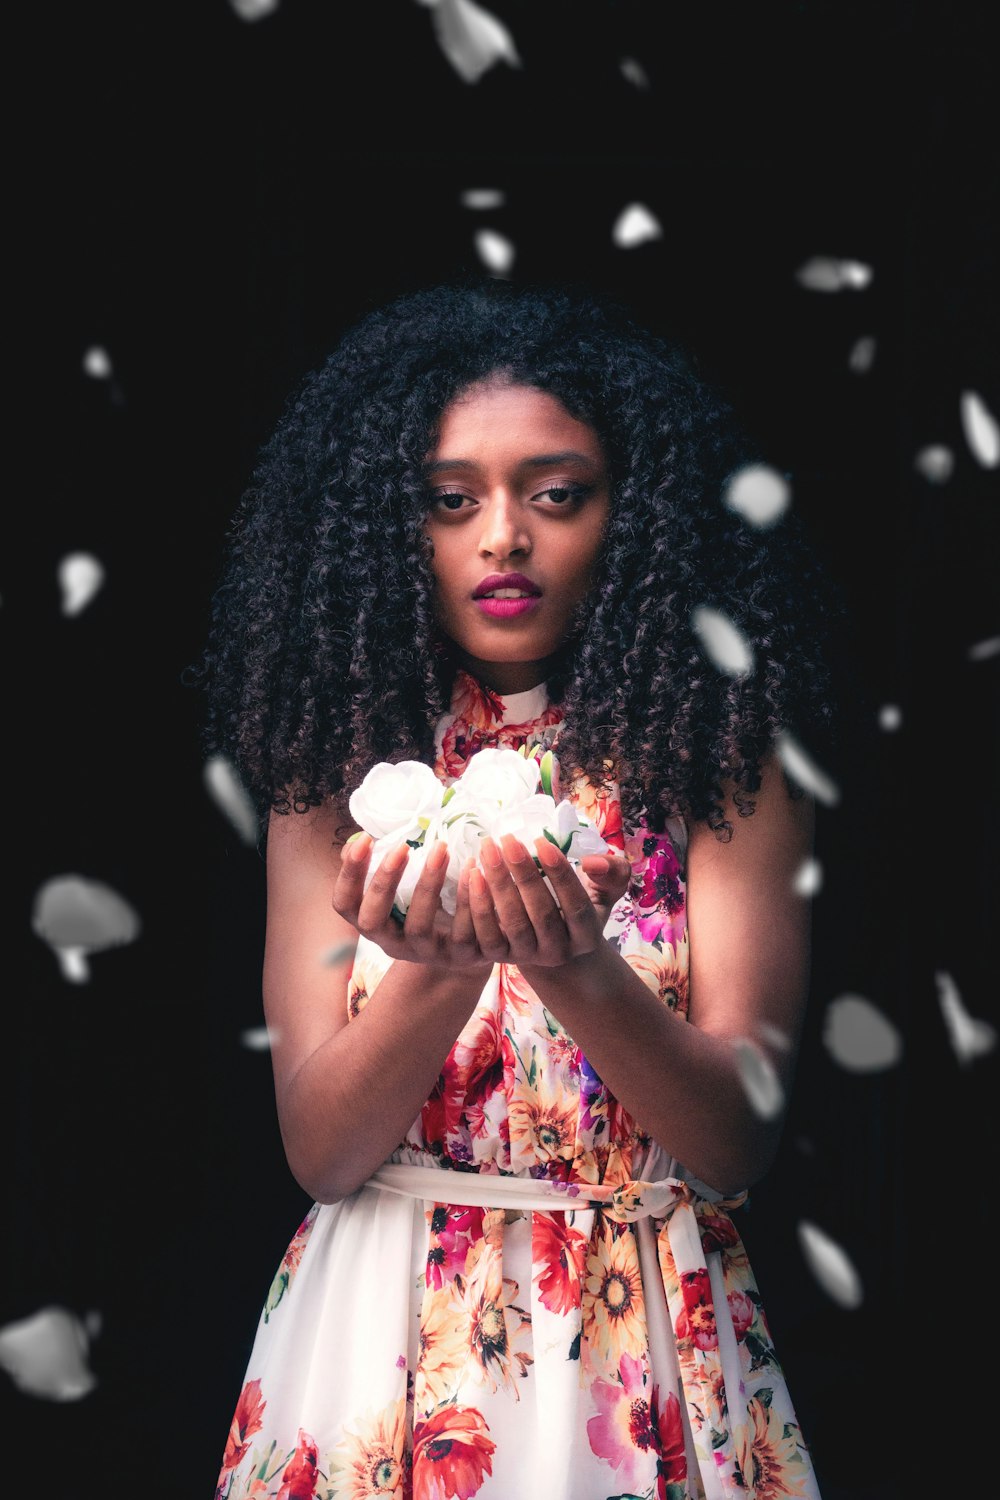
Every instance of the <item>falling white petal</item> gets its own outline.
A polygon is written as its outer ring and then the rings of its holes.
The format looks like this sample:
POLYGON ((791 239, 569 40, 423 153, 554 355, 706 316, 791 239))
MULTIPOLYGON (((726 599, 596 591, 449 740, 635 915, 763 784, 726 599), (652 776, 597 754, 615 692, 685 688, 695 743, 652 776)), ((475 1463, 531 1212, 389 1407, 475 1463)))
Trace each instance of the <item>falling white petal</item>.
POLYGON ((84 1317, 83 1323, 85 1331, 91 1341, 100 1335, 103 1325, 103 1318, 99 1309, 89 1309, 84 1317))
POLYGON ((802 1219, 797 1227, 800 1246, 808 1266, 821 1288, 842 1307, 852 1309, 859 1307, 863 1300, 862 1283, 857 1271, 843 1248, 813 1223, 802 1219))
POLYGON ((775 740, 776 751, 785 770, 802 787, 826 805, 835 807, 840 801, 840 789, 814 762, 795 739, 786 731, 780 731, 775 740))
POLYGON ((861 996, 845 994, 829 1003, 824 1017, 823 1042, 835 1062, 852 1072, 871 1072, 882 1071, 896 1065, 902 1056, 903 1044, 900 1032, 877 1007, 861 996))
POLYGON ((65 555, 58 564, 57 575, 62 597, 61 611, 64 616, 73 616, 79 614, 98 592, 105 578, 105 571, 99 559, 90 553, 78 552, 65 555))
POLYGON ((840 262, 841 272, 845 285, 857 289, 862 289, 870 284, 873 274, 872 268, 865 263, 851 259, 847 259, 840 262))
POLYGON ((734 677, 746 675, 754 670, 754 656, 751 646, 743 634, 724 613, 708 606, 696 606, 691 613, 691 626, 713 664, 719 670, 734 677))
POLYGON ((231 7, 240 19, 249 23, 258 21, 273 13, 279 6, 280 0, 230 0, 231 7))
POLYGON ((792 885, 796 894, 805 897, 816 896, 822 888, 823 874, 821 862, 813 856, 809 856, 800 864, 793 878, 792 885))
POLYGON ((277 1033, 265 1025, 259 1027, 244 1029, 241 1034, 241 1041, 243 1046, 252 1051, 266 1051, 270 1049, 276 1039, 277 1033))
POLYGON ((970 1065, 977 1057, 985 1055, 995 1048, 997 1040, 996 1029, 983 1019, 971 1016, 964 1005, 953 977, 945 971, 939 971, 935 973, 940 1008, 953 1049, 959 1062, 964 1065, 970 1065))
POLYGON ((517 69, 521 63, 510 32, 496 17, 472 0, 432 0, 432 24, 442 53, 466 84, 476 83, 489 68, 502 61, 517 69))
POLYGON ((876 340, 870 336, 863 336, 856 341, 851 350, 848 359, 848 364, 851 371, 860 374, 867 373, 872 367, 874 361, 876 349, 876 340))
POLYGON ((880 728, 887 732, 895 731, 901 727, 902 721, 901 709, 895 704, 885 704, 880 707, 878 714, 878 723, 880 728))
POLYGON ((142 924, 137 912, 118 892, 106 884, 75 874, 52 877, 42 884, 34 899, 31 922, 33 930, 51 949, 58 961, 64 978, 71 983, 87 983, 90 978, 88 955, 133 942, 140 933, 142 924))
POLYGON ((662 238, 663 232, 659 222, 646 205, 636 202, 629 205, 619 214, 612 229, 612 237, 614 244, 621 248, 631 248, 641 243, 662 238))
POLYGON ((801 265, 795 273, 796 279, 805 289, 824 292, 836 292, 846 289, 860 289, 868 285, 872 278, 872 267, 858 261, 826 256, 814 256, 801 265))
POLYGON ((649 87, 649 79, 640 63, 634 58, 630 56, 620 59, 620 70, 625 79, 639 89, 645 89, 649 87))
POLYGON ((503 206, 506 200, 503 192, 495 189, 471 189, 462 193, 460 201, 464 207, 475 210, 485 210, 503 206))
POLYGON ((975 458, 983 467, 994 468, 1000 463, 1000 429, 994 416, 985 404, 981 396, 974 390, 965 390, 960 397, 960 412, 962 428, 968 445, 975 458))
POLYGON ((77 1400, 89 1394, 98 1383, 88 1364, 89 1344, 86 1330, 80 1319, 63 1306, 50 1305, 25 1318, 5 1324, 0 1330, 0 1364, 18 1389, 27 1395, 55 1401, 77 1400))
POLYGON ((987 660, 1000 653, 1000 635, 986 638, 970 646, 967 653, 969 659, 975 661, 987 660))
POLYGON ((791 1045, 790 1039, 783 1030, 767 1022, 761 1022, 758 1027, 759 1035, 772 1045, 782 1051, 788 1051, 791 1045))
POLYGON ((787 479, 771 466, 764 464, 749 464, 740 469, 727 480, 722 496, 722 502, 729 509, 737 512, 753 526, 767 527, 773 524, 785 513, 789 505, 791 492, 787 479))
POLYGON ((947 446, 939 444, 927 445, 916 454, 914 465, 918 472, 931 483, 945 483, 951 476, 954 466, 954 455, 947 446))
POLYGON ((474 238, 475 247, 480 257, 489 269, 499 275, 504 275, 510 271, 515 257, 515 249, 511 241, 496 231, 484 228, 478 231, 474 238))
POLYGON ((337 945, 323 952, 320 958, 321 965, 328 967, 347 961, 353 960, 357 947, 357 943, 348 941, 337 945))
POLYGON ((208 792, 242 839, 249 845, 256 845, 258 834, 258 819, 251 799, 231 762, 225 756, 218 755, 208 758, 203 768, 203 781, 208 792))
POLYGON ((103 346, 95 345, 89 347, 84 354, 82 363, 85 373, 93 379, 106 379, 110 377, 112 372, 112 364, 107 350, 103 346))
POLYGON ((736 1052, 741 1081, 749 1102, 755 1113, 763 1119, 773 1119, 780 1113, 784 1104, 784 1093, 773 1064, 762 1049, 746 1038, 738 1038, 732 1043, 736 1052))

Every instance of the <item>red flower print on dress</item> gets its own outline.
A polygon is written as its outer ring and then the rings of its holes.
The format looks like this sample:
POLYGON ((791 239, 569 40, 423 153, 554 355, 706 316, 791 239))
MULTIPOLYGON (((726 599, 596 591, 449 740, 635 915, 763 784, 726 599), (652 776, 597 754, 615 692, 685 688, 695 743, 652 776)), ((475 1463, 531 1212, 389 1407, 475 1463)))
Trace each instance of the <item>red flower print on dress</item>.
POLYGON ((420 1117, 420 1130, 426 1149, 439 1152, 443 1150, 445 1134, 446 1107, 442 1089, 442 1080, 440 1076, 428 1099, 422 1107, 420 1117))
POLYGON ((684 1303, 684 1309, 677 1321, 676 1330, 677 1338, 690 1337, 696 1347, 703 1351, 718 1348, 718 1333, 707 1268, 702 1267, 692 1271, 681 1273, 680 1285, 684 1303))
POLYGON ((467 1500, 476 1495, 487 1475, 492 1475, 492 1458, 496 1445, 488 1435, 489 1429, 481 1413, 473 1407, 456 1406, 442 1408, 425 1420, 415 1423, 413 1457, 413 1500, 467 1500))
POLYGON ((245 1384, 238 1400, 223 1458, 223 1473, 239 1465, 249 1448, 249 1438, 261 1429, 266 1401, 260 1394, 261 1381, 258 1377, 245 1384))
POLYGON ((699 1211, 698 1218, 702 1247, 705 1254, 737 1245, 739 1238, 735 1227, 728 1215, 716 1215, 699 1211))
POLYGON ((283 1472, 282 1481, 276 1500, 313 1500, 317 1478, 318 1462, 317 1446, 315 1440, 299 1428, 296 1450, 288 1461, 283 1472))
POLYGON ((657 1500, 666 1500, 667 1486, 684 1484, 687 1477, 687 1464, 684 1433, 679 1399, 674 1393, 668 1392, 661 1406, 659 1388, 654 1386, 651 1403, 651 1415, 659 1437, 659 1455, 657 1485, 657 1500))
POLYGON ((479 1008, 470 1017, 448 1055, 438 1081, 438 1086, 444 1105, 443 1131, 446 1142, 460 1131, 466 1099, 480 1084, 491 1089, 498 1087, 502 1079, 502 1034, 497 1015, 487 1008, 479 1008))
POLYGON ((580 1231, 567 1225, 564 1212, 535 1212, 532 1223, 532 1260, 535 1267, 533 1278, 538 1284, 540 1302, 550 1311, 563 1315, 581 1306, 581 1283, 586 1262, 587 1240, 580 1231))

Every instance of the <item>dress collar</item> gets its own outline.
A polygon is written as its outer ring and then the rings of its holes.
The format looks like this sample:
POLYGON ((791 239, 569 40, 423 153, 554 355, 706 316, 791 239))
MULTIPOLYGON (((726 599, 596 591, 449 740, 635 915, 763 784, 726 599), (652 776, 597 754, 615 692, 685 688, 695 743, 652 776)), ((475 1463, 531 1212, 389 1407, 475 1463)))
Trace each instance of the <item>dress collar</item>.
POLYGON ((526 724, 545 713, 549 706, 547 683, 543 682, 528 689, 513 693, 501 694, 485 685, 463 669, 458 668, 452 690, 451 711, 466 721, 486 728, 502 724, 526 724))

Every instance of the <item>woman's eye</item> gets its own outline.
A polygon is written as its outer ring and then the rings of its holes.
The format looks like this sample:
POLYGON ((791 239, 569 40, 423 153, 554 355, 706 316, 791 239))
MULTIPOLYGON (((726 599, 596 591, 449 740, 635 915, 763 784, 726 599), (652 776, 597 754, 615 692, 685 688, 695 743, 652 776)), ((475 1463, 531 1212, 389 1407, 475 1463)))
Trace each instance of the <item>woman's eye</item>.
MULTIPOLYGON (((532 497, 534 499, 549 499, 559 508, 569 508, 576 502, 583 499, 589 492, 589 487, 585 485, 566 485, 562 486, 551 486, 532 497)), ((470 497, 460 492, 439 492, 431 495, 429 503, 432 508, 451 513, 461 510, 466 503, 476 504, 470 497)))
POLYGON ((584 497, 587 492, 587 487, 582 485, 571 485, 567 486, 553 486, 540 493, 549 497, 560 506, 565 506, 584 497))

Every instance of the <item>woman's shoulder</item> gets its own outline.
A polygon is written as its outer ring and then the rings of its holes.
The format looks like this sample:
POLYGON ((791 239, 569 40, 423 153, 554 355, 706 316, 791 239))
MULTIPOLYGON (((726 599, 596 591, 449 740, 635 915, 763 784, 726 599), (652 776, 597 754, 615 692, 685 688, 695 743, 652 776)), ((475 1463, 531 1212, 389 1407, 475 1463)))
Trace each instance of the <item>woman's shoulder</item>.
POLYGON ((360 831, 349 810, 347 793, 324 798, 319 804, 300 811, 270 812, 267 830, 267 850, 269 866, 287 861, 301 862, 308 866, 338 867, 344 844, 353 833, 360 831))
POLYGON ((734 776, 720 780, 723 810, 733 830, 728 840, 720 840, 706 819, 686 820, 687 848, 702 860, 708 855, 714 858, 721 857, 721 851, 740 845, 742 854, 751 859, 786 859, 812 851, 815 829, 815 798, 788 778, 776 747, 763 756, 760 763, 760 787, 750 795, 753 811, 741 816, 733 795, 738 785, 734 776))

